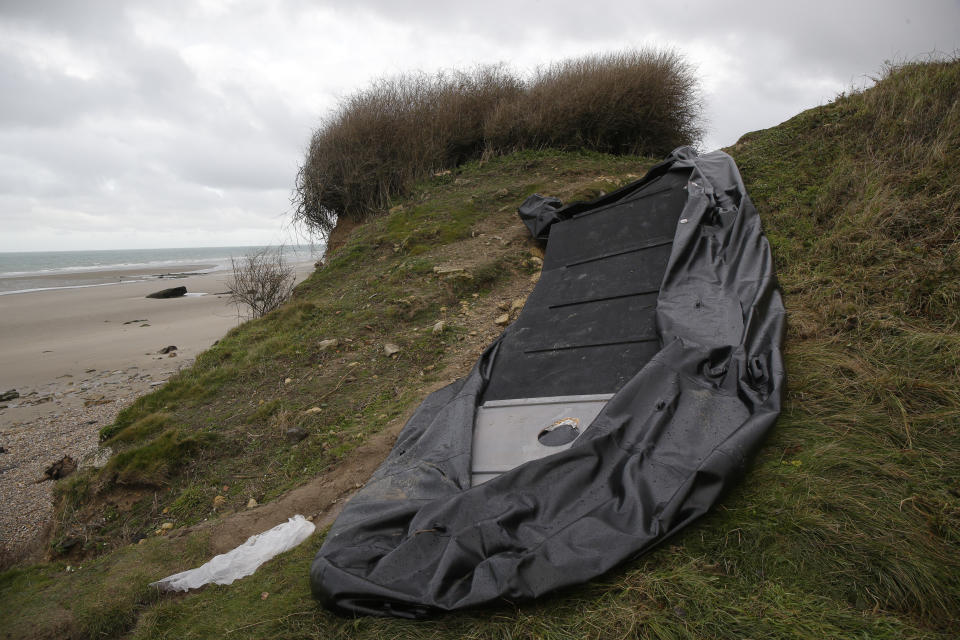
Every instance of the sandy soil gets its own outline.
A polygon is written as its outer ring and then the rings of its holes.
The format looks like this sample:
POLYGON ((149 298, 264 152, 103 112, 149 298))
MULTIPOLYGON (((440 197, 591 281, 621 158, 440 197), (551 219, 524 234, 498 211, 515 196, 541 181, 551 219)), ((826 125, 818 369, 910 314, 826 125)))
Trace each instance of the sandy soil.
MULTIPOLYGON (((110 423, 123 407, 162 383, 242 320, 224 293, 230 273, 220 272, 101 286, 0 295, 0 394, 14 388, 21 397, 0 403, 0 556, 22 556, 33 548, 52 514, 51 482, 38 482, 47 466, 67 455, 90 464, 96 458, 98 429, 110 423), (187 286, 188 296, 174 299, 146 299, 148 293, 174 286, 187 286), (157 352, 167 346, 177 346, 174 356, 157 352)), ((105 278, 140 278, 145 274, 127 271, 99 274, 105 278)), ((313 263, 296 264, 298 281, 313 271, 313 263)), ((190 265, 185 272, 204 265, 190 265)))

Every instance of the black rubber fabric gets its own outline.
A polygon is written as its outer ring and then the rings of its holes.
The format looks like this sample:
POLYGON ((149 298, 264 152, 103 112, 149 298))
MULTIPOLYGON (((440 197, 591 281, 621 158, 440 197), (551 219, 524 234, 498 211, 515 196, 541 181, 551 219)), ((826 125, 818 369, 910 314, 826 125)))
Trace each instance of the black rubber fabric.
POLYGON ((675 151, 644 178, 594 202, 561 207, 559 201, 532 195, 521 208, 521 217, 534 235, 549 238, 543 274, 521 317, 482 355, 469 376, 429 396, 404 427, 391 454, 341 513, 311 565, 312 592, 328 607, 346 613, 416 617, 499 601, 531 599, 561 587, 584 582, 653 547, 706 512, 742 470, 779 414, 784 375, 780 349, 785 318, 767 241, 732 158, 720 151, 700 156, 686 146, 675 151), (483 400, 617 391, 570 449, 522 465, 483 484, 471 488, 472 431, 477 407, 483 400))
POLYGON ((549 229, 549 242, 540 281, 526 302, 522 313, 503 338, 482 400, 489 400, 610 393, 619 389, 641 369, 660 349, 655 324, 656 300, 671 251, 676 225, 686 200, 688 168, 666 173, 611 203, 584 211, 570 218, 557 220, 549 229))

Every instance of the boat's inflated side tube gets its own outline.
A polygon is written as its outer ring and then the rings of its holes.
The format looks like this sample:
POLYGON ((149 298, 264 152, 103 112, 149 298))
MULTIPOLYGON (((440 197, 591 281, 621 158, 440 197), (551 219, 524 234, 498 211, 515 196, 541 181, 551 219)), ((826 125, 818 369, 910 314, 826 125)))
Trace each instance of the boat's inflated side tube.
POLYGON ((468 376, 428 396, 403 429, 391 454, 339 515, 312 565, 311 590, 328 607, 345 613, 415 617, 499 601, 532 599, 551 591, 588 580, 649 549, 705 513, 744 468, 779 414, 784 377, 780 348, 785 319, 767 241, 732 157, 718 151, 701 156, 682 146, 640 180, 594 202, 561 207, 557 201, 534 197, 524 203, 523 219, 536 237, 549 238, 550 227, 596 208, 617 203, 667 173, 686 172, 686 194, 655 303, 655 329, 659 347, 636 374, 627 379, 570 448, 521 465, 476 486, 471 486, 471 448, 474 422, 501 348, 508 349, 513 325, 486 350, 468 376))

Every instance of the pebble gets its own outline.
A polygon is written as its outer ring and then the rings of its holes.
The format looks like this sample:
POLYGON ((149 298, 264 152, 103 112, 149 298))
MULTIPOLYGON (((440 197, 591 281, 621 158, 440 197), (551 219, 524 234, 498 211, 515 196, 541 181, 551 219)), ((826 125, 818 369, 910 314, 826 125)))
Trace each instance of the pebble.
POLYGON ((308 435, 307 431, 299 427, 293 427, 285 430, 285 436, 288 442, 295 444, 305 439, 308 435))
POLYGON ((401 349, 396 344, 390 343, 384 343, 384 352, 388 357, 393 356, 399 353, 401 349))

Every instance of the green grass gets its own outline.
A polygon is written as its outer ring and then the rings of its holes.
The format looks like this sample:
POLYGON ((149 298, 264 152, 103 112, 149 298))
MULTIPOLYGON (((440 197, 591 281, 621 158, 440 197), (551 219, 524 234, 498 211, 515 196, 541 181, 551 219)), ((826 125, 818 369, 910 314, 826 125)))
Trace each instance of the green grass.
POLYGON ((127 546, 103 557, 76 562, 54 562, 0 572, 0 638, 108 638, 117 637, 131 628, 143 611, 160 601, 160 593, 148 583, 204 562, 211 554, 204 536, 194 536, 175 539, 159 538, 144 540, 142 544, 127 546))
MULTIPOLYGON (((957 245, 960 228, 955 162, 960 156, 960 63, 912 65, 887 74, 875 88, 800 114, 779 127, 746 135, 729 152, 736 158, 770 239, 788 313, 787 389, 782 416, 745 476, 710 514, 658 549, 590 583, 534 602, 452 614, 421 622, 333 616, 318 607, 309 594, 307 571, 323 533, 236 584, 158 600, 140 591, 145 575, 118 601, 105 574, 82 584, 84 606, 102 609, 134 638, 954 638, 960 631, 960 280, 957 245)), ((293 303, 276 313, 235 330, 188 371, 120 416, 113 435, 133 427, 146 441, 122 444, 118 457, 175 429, 218 435, 216 450, 200 446, 130 513, 117 513, 100 530, 82 508, 100 491, 122 491, 90 476, 61 483, 64 504, 78 508, 60 535, 81 524, 107 553, 94 562, 129 569, 141 546, 122 546, 122 532, 157 526, 151 509, 168 505, 178 525, 205 516, 216 488, 241 469, 271 468, 270 480, 229 481, 232 500, 241 502, 255 485, 268 497, 338 463, 363 438, 419 400, 419 383, 455 349, 467 326, 437 336, 421 329, 461 299, 494 294, 513 276, 526 278, 522 246, 470 267, 464 282, 437 277, 432 266, 449 263, 480 222, 513 209, 529 188, 567 198, 576 193, 594 195, 642 173, 649 162, 587 154, 539 152, 509 156, 422 183, 403 207, 358 229, 329 267, 302 284, 293 303), (312 431, 303 450, 285 444, 277 431, 287 424, 300 424, 312 431), (328 336, 341 339, 340 353, 320 352, 309 346, 328 336), (400 361, 378 356, 385 338, 404 347, 400 361), (354 358, 357 379, 329 393, 354 358), (319 414, 301 414, 316 402, 325 409, 319 414), (158 411, 171 421, 154 431, 158 411)), ((19 611, 0 626, 26 638, 26 620, 42 620, 41 608, 66 598, 57 563, 0 575, 0 611, 19 611)), ((58 605, 73 628, 94 635, 90 616, 58 605)), ((161 578, 167 568, 156 566, 149 579, 161 578)))

